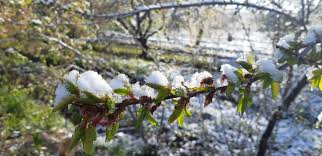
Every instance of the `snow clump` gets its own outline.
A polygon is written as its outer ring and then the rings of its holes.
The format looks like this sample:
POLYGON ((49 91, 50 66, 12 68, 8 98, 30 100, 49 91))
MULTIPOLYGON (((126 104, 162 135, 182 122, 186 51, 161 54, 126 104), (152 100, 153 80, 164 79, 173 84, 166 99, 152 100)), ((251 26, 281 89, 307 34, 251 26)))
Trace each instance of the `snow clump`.
POLYGON ((54 105, 57 105, 58 104, 66 98, 70 96, 71 95, 68 90, 67 90, 65 85, 63 84, 58 84, 57 89, 56 87, 55 94, 54 105))
POLYGON ((200 87, 201 83, 204 79, 211 78, 213 77, 209 72, 205 71, 201 72, 197 72, 193 74, 189 82, 186 82, 185 85, 192 88, 200 87))
POLYGON ((169 84, 168 80, 164 74, 159 71, 153 71, 146 79, 146 83, 156 84, 162 86, 168 86, 169 84))
POLYGON ((96 72, 92 71, 87 71, 81 74, 80 74, 77 85, 78 86, 80 90, 89 92, 99 97, 108 96, 112 94, 112 89, 109 85, 103 78, 103 77, 96 72))
POLYGON ((129 82, 129 78, 124 74, 120 74, 118 75, 113 79, 112 79, 110 84, 111 88, 115 89, 114 90, 123 88, 127 88, 128 87, 130 83, 129 82))
POLYGON ((223 64, 225 65, 222 65, 220 70, 222 73, 222 74, 226 76, 229 82, 237 83, 238 79, 237 74, 236 76, 235 71, 238 69, 228 64, 223 64))
POLYGON ((303 43, 306 45, 309 44, 315 43, 319 41, 320 40, 322 40, 322 26, 320 25, 318 26, 313 26, 308 29, 308 32, 304 39, 303 43))
POLYGON ((255 63, 260 71, 266 73, 270 74, 272 79, 276 81, 279 81, 279 83, 282 79, 282 75, 281 71, 278 70, 272 60, 265 59, 261 59, 257 61, 255 62, 257 63, 255 63))
POLYGON ((285 49, 289 49, 291 47, 290 44, 291 43, 295 41, 295 36, 293 35, 287 35, 279 39, 278 44, 277 42, 277 46, 281 47, 285 49))
POLYGON ((156 98, 157 95, 154 89, 145 85, 140 86, 139 82, 136 83, 132 85, 132 89, 133 95, 137 98, 141 98, 139 97, 145 96, 153 98, 156 98))

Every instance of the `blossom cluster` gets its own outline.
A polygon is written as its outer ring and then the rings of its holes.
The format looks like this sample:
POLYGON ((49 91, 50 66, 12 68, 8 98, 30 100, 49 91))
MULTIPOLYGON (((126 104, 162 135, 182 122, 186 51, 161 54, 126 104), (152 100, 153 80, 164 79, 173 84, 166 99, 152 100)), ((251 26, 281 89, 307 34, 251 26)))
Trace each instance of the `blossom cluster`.
MULTIPOLYGON (((96 72, 92 71, 88 71, 81 73, 75 70, 68 72, 64 77, 63 82, 59 84, 56 90, 54 103, 56 105, 73 95, 68 88, 68 84, 73 84, 81 92, 79 96, 88 96, 82 93, 90 93, 95 96, 99 98, 106 98, 119 99, 118 102, 120 102, 125 99, 119 96, 130 95, 138 99, 143 96, 146 96, 152 98, 156 98, 159 91, 152 86, 155 85, 172 90, 181 89, 184 93, 201 87, 214 86, 213 75, 207 71, 199 72, 194 73, 189 80, 185 80, 184 76, 177 75, 173 78, 171 84, 168 79, 162 72, 158 71, 153 71, 150 75, 146 77, 144 85, 140 85, 139 81, 138 83, 131 84, 128 77, 124 74, 120 74, 118 75, 108 83, 103 77, 96 72), (206 82, 207 79, 212 82, 206 82)), ((281 81, 282 75, 280 71, 276 67, 273 61, 265 59, 260 59, 255 63, 251 65, 253 72, 246 70, 240 66, 235 67, 228 64, 223 64, 220 71, 222 72, 221 77, 222 82, 235 84, 240 83, 240 75, 238 75, 238 70, 242 71, 242 76, 249 74, 253 74, 256 72, 260 72, 269 74, 271 78, 275 81, 281 81)))

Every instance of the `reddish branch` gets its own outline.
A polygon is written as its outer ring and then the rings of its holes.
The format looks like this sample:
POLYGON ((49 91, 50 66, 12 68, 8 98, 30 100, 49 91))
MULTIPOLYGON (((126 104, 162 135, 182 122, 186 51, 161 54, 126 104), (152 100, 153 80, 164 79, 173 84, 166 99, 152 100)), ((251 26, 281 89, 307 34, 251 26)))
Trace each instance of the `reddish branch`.
MULTIPOLYGON (((94 126, 98 124, 106 126, 108 126, 115 123, 119 121, 121 114, 125 111, 128 106, 132 105, 136 105, 153 104, 152 106, 149 106, 150 112, 152 113, 161 105, 159 104, 155 104, 156 99, 149 98, 149 97, 144 96, 138 99, 133 97, 130 97, 119 103, 115 103, 115 109, 112 113, 107 116, 105 116, 106 112, 109 112, 108 108, 101 103, 99 103, 95 105, 83 105, 76 101, 72 104, 77 107, 78 107, 83 117, 90 118, 90 121, 94 126)), ((187 99, 189 99, 192 97, 210 92, 214 93, 218 91, 223 92, 225 91, 226 87, 227 86, 223 86, 221 87, 208 87, 207 86, 205 90, 197 91, 192 91, 187 93, 187 99)), ((163 100, 167 100, 176 98, 180 98, 179 96, 173 95, 172 94, 168 96, 163 100)))

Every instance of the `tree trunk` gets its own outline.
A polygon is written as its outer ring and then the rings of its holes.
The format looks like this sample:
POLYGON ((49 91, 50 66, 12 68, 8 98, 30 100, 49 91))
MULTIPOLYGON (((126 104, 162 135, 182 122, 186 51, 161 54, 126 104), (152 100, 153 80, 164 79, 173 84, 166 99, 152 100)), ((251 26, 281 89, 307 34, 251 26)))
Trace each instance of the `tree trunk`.
POLYGON ((307 83, 307 79, 305 75, 304 75, 294 88, 291 90, 290 91, 283 100, 282 105, 278 107, 278 110, 277 110, 273 113, 265 130, 260 140, 259 146, 258 149, 257 156, 265 156, 265 154, 268 148, 268 142, 276 125, 277 122, 279 121, 282 114, 287 111, 290 105, 295 99, 307 83))

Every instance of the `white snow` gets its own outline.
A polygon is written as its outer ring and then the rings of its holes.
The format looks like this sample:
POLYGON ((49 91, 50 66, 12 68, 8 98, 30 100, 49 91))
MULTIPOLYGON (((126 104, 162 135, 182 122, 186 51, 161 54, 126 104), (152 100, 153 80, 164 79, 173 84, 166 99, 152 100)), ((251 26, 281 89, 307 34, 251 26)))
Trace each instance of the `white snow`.
POLYGON ((202 80, 206 79, 207 78, 211 78, 213 77, 212 74, 208 73, 210 72, 204 71, 202 72, 197 72, 193 74, 189 82, 186 82, 185 85, 191 88, 193 88, 200 87, 202 80))
POLYGON ((223 64, 225 65, 222 65, 220 70, 222 73, 223 74, 226 76, 229 82, 237 83, 238 79, 237 74, 236 76, 235 71, 238 69, 228 64, 223 64))
POLYGON ((180 75, 176 75, 178 76, 175 76, 172 82, 172 89, 180 88, 184 88, 183 84, 182 84, 184 81, 184 77, 180 75))
POLYGON ((322 122, 322 113, 321 111, 317 118, 319 122, 322 122))
POLYGON ((75 70, 70 71, 67 75, 66 73, 64 76, 64 79, 74 84, 75 85, 77 85, 77 81, 79 77, 79 72, 75 70))
POLYGON ((156 84, 159 85, 164 86, 168 86, 169 84, 167 77, 162 73, 159 71, 153 71, 146 79, 146 83, 156 84))
POLYGON ((112 91, 112 89, 107 82, 103 79, 101 75, 100 76, 97 72, 91 71, 87 71, 83 73, 81 73, 79 78, 78 83, 77 82, 79 89, 81 89, 83 91, 87 91, 92 93, 99 97, 105 96, 107 95, 111 95, 112 91))
POLYGON ((312 79, 314 75, 313 76, 313 71, 318 70, 320 69, 317 67, 309 67, 307 70, 307 71, 306 75, 307 79, 312 79))
POLYGON ((33 19, 31 22, 36 25, 42 25, 42 22, 38 19, 33 19))
POLYGON ((277 69, 273 61, 271 60, 265 59, 261 59, 257 61, 255 62, 257 63, 255 63, 260 71, 266 73, 270 74, 272 79, 276 81, 281 81, 282 79, 282 72, 277 69))
POLYGON ((308 29, 308 32, 304 39, 303 43, 306 45, 309 44, 315 43, 320 40, 322 40, 322 26, 320 25, 315 25, 317 26, 313 26, 308 29))
POLYGON ((144 85, 140 86, 139 82, 136 83, 132 85, 132 89, 133 95, 137 98, 139 98, 143 96, 147 96, 152 98, 156 98, 157 95, 154 89, 148 86, 144 85))
POLYGON ((65 85, 63 84, 58 84, 57 89, 56 87, 55 94, 54 105, 57 105, 59 103, 65 98, 71 95, 68 90, 67 90, 65 85))
POLYGON ((282 47, 285 49, 289 49, 290 47, 290 43, 293 42, 294 42, 295 38, 295 36, 293 35, 287 35, 283 37, 279 39, 279 40, 277 44, 277 46, 282 47))
POLYGON ((113 87, 114 91, 115 89, 126 88, 129 84, 129 78, 124 74, 121 74, 117 75, 113 80, 112 78, 110 85, 112 89, 113 87))

